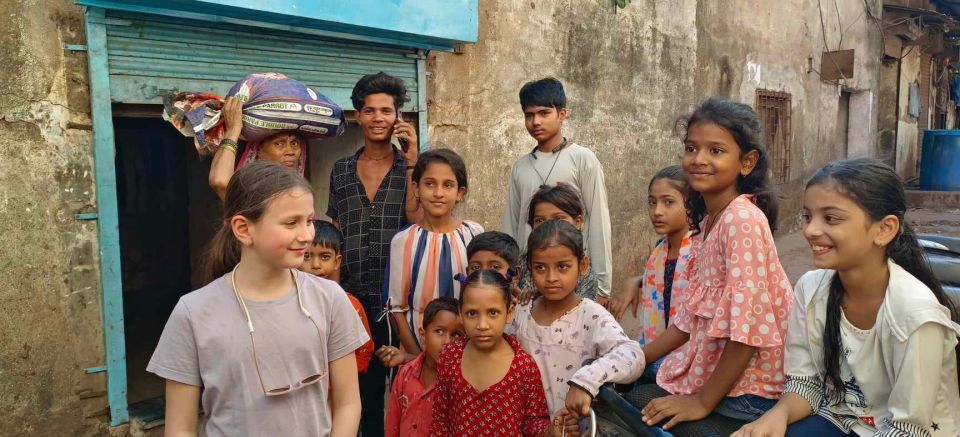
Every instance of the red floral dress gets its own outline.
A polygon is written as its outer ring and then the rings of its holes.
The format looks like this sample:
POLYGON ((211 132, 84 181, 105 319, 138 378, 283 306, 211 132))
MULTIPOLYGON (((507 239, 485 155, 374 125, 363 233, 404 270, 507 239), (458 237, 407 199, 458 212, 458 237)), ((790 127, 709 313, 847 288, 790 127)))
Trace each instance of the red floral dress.
POLYGON ((538 367, 532 357, 524 351, 517 340, 509 335, 503 335, 515 352, 515 356, 505 377, 482 392, 478 392, 462 375, 461 362, 467 341, 465 337, 458 338, 446 346, 439 357, 438 369, 431 435, 435 437, 468 436, 542 436, 550 423, 546 401, 538 367))

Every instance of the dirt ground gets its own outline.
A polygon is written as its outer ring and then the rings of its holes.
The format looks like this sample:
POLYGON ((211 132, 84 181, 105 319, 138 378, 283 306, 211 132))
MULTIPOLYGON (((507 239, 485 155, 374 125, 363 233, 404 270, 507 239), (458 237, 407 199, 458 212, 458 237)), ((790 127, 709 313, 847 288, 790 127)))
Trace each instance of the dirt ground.
MULTIPOLYGON (((913 208, 907 212, 907 221, 917 233, 924 233, 960 236, 960 209, 913 208)), ((777 249, 782 264, 793 284, 804 273, 815 268, 812 263, 809 247, 801 232, 797 230, 776 238, 777 249)))

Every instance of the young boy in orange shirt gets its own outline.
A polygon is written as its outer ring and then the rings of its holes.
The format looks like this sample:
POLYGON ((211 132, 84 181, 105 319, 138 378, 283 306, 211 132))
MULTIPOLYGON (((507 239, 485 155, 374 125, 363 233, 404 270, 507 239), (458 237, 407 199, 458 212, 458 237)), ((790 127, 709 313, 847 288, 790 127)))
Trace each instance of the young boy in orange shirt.
MULTIPOLYGON (((340 271, 342 259, 341 253, 342 233, 328 221, 314 220, 315 235, 311 245, 306 252, 300 270, 336 282, 340 285, 340 271)), ((347 290, 347 296, 360 318, 370 340, 355 351, 357 362, 358 372, 362 374, 367 370, 374 351, 374 346, 367 317, 361 303, 347 290)))

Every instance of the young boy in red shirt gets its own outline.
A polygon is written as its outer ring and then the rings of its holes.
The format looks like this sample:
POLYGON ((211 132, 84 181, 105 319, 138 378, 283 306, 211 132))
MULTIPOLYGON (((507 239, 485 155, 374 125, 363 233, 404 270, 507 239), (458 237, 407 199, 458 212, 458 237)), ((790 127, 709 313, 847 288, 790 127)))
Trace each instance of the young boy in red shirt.
POLYGON ((443 347, 457 336, 462 335, 462 326, 458 317, 458 303, 455 299, 441 297, 430 302, 425 308, 422 328, 418 332, 425 350, 411 361, 401 366, 392 384, 385 425, 385 437, 408 437, 429 436, 433 410, 435 384, 437 377, 437 361, 443 347))

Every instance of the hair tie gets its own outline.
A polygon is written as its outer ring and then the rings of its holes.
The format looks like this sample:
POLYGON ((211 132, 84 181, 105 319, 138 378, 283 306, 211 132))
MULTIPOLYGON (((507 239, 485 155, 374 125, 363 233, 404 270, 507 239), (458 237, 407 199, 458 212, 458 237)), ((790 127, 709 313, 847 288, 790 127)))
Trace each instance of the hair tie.
POLYGON ((508 282, 512 282, 513 279, 515 275, 515 273, 513 269, 508 269, 506 273, 503 275, 507 281, 508 282))
POLYGON ((225 219, 224 221, 223 219, 223 227, 229 227, 230 225, 230 221, 225 219))
POLYGON ((466 283, 468 278, 465 274, 461 273, 458 273, 453 276, 453 279, 461 283, 461 285, 467 284, 466 283))

